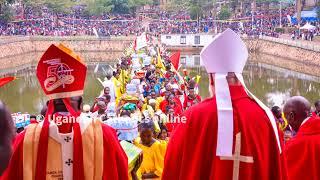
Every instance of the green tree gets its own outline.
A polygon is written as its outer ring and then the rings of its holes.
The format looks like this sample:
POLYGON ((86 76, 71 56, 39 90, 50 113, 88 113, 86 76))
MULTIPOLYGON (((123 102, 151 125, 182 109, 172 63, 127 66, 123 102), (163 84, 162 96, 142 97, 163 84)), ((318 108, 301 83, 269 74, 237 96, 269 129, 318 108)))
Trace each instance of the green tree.
POLYGON ((204 8, 203 10, 203 8, 204 4, 203 4, 202 0, 189 0, 189 5, 188 10, 192 19, 197 19, 201 16, 202 16, 204 8))
POLYGON ((204 15, 212 10, 213 6, 213 3, 216 1, 214 0, 173 0, 172 7, 169 8, 176 11, 184 10, 189 12, 191 16, 192 19, 196 19, 203 16, 204 15))
POLYGON ((114 7, 111 0, 88 0, 82 3, 86 6, 85 13, 89 15, 102 15, 102 14, 111 12, 114 7))
POLYGON ((21 2, 23 9, 25 15, 27 9, 32 9, 33 13, 35 13, 39 15, 41 15, 41 7, 43 7, 45 2, 45 0, 21 0, 21 2))
POLYGON ((112 0, 112 3, 114 7, 113 6, 112 12, 114 13, 125 14, 129 13, 129 6, 128 1, 130 0, 112 0))
POLYGON ((225 20, 230 18, 231 14, 231 13, 228 7, 226 6, 224 6, 224 8, 223 6, 218 14, 218 18, 221 20, 225 20))
POLYGON ((110 12, 122 14, 134 13, 138 8, 147 5, 151 5, 155 2, 152 0, 83 0, 82 3, 86 7, 85 12, 85 14, 92 15, 99 15, 110 12))
POLYGON ((14 3, 14 0, 0 0, 0 15, 6 13, 4 12, 8 13, 8 11, 5 11, 8 9, 8 5, 14 3))
POLYGON ((146 5, 155 5, 153 4, 157 1, 149 0, 128 0, 128 6, 129 10, 131 13, 135 13, 137 9, 146 5))
POLYGON ((152 5, 155 6, 159 6, 160 4, 160 0, 153 0, 152 5))
POLYGON ((6 4, 2 5, 1 6, 2 10, 0 14, 0 22, 5 23, 6 23, 12 20, 13 14, 13 12, 10 6, 6 4))
POLYGON ((9 22, 12 19, 13 13, 9 5, 15 2, 13 1, 15 0, 0 0, 0 22, 5 23, 9 22))
POLYGON ((70 0, 44 0, 44 4, 47 8, 51 9, 54 13, 67 13, 71 12, 72 8, 75 4, 75 2, 70 0))

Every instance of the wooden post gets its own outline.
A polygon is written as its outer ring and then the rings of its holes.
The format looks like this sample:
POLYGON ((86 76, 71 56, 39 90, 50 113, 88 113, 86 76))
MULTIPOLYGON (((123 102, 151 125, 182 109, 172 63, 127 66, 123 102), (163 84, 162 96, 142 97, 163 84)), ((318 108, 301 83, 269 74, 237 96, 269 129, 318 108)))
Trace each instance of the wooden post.
POLYGON ((256 4, 256 0, 254 0, 251 5, 251 8, 254 13, 256 10, 257 5, 256 4))
POLYGON ((296 7, 297 15, 298 27, 300 27, 301 16, 302 4, 301 0, 296 0, 296 7))

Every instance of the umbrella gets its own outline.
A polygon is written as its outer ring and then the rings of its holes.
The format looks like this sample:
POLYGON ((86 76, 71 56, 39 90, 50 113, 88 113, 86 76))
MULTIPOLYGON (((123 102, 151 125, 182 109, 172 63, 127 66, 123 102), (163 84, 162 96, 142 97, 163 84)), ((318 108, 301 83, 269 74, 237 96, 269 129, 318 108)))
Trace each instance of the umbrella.
POLYGON ((307 30, 315 30, 316 28, 316 27, 308 23, 307 22, 304 26, 300 27, 300 29, 307 30))

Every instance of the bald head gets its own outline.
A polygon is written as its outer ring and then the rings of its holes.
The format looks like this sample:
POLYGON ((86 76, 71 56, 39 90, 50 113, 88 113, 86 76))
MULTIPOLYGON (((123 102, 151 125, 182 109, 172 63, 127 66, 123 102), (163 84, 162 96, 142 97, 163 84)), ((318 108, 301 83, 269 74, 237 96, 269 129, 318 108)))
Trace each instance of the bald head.
MULTIPOLYGON (((238 79, 235 73, 233 72, 228 72, 228 73, 226 77, 228 84, 234 86, 240 86, 241 84, 241 83, 238 79)), ((215 73, 209 73, 209 90, 210 96, 213 96, 215 93, 215 87, 214 89, 215 83, 214 84, 215 77, 215 73)))
POLYGON ((286 118, 289 122, 290 126, 297 132, 303 121, 308 117, 309 117, 311 110, 311 105, 309 101, 305 98, 301 96, 295 96, 288 99, 283 108, 284 114, 286 118))

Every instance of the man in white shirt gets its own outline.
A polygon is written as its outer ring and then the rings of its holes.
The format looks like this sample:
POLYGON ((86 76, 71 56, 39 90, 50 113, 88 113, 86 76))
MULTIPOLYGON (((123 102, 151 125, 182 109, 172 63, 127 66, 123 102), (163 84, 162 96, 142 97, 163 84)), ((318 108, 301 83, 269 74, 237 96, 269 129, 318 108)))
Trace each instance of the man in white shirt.
POLYGON ((115 90, 116 88, 111 78, 112 78, 112 76, 110 73, 108 74, 107 75, 103 83, 102 83, 104 87, 105 89, 105 87, 109 87, 110 93, 108 94, 112 97, 111 98, 110 102, 115 102, 116 98, 115 90))

